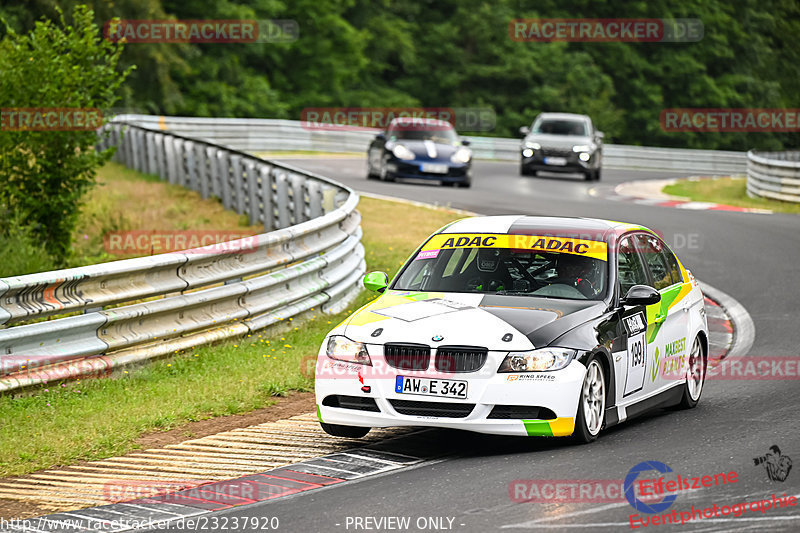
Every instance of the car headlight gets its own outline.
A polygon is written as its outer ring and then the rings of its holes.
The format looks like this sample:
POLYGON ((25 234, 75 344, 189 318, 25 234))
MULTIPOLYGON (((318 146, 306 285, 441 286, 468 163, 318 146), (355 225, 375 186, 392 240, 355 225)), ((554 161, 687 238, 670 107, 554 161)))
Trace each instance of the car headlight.
POLYGON ((371 366, 372 364, 365 344, 353 341, 343 336, 335 335, 330 337, 327 344, 326 353, 329 358, 346 362, 367 365, 371 366))
POLYGON ((578 351, 573 349, 559 348, 543 348, 535 350, 522 352, 510 352, 503 361, 498 370, 499 373, 508 372, 529 372, 558 370, 567 366, 578 351))
POLYGON ((588 162, 591 157, 591 156, 589 153, 585 152, 581 152, 578 157, 579 157, 580 160, 584 162, 588 162))
POLYGON ((572 149, 573 152, 590 152, 592 149, 592 147, 588 145, 574 145, 572 149))
POLYGON ((537 150, 541 149, 541 145, 539 143, 535 142, 526 142, 525 145, 526 147, 531 149, 533 150, 537 150))
POLYGON ((411 160, 415 158, 414 153, 403 145, 402 144, 398 144, 393 147, 392 152, 398 159, 405 160, 411 160))
POLYGON ((528 148, 526 148, 522 150, 522 153, 523 157, 531 157, 533 154, 534 153, 532 149, 528 148))
POLYGON ((460 147, 451 157, 451 161, 455 163, 467 163, 470 161, 472 153, 468 148, 460 147))

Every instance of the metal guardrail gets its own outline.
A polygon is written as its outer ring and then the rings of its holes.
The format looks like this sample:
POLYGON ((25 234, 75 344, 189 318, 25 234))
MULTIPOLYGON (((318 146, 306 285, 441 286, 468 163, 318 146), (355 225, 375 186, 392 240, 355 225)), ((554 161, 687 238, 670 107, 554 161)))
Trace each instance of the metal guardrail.
MULTIPOLYGON (((249 152, 258 152, 272 150, 304 150, 326 152, 352 152, 365 153, 370 142, 379 130, 348 131, 305 128, 300 121, 268 119, 201 118, 193 117, 163 117, 139 115, 120 115, 121 119, 133 122, 147 128, 186 134, 249 152)), ((743 152, 664 148, 606 144, 603 154, 605 168, 668 170, 715 174, 745 174, 747 167, 747 155, 743 152)), ((521 139, 469 136, 475 158, 511 161, 519 161, 521 139)))
POLYGON ((747 155, 747 194, 752 197, 761 197, 790 202, 800 202, 800 151, 776 152, 763 152, 749 151, 747 155))
POLYGON ((242 336, 315 307, 332 314, 346 307, 358 292, 365 265, 356 192, 324 177, 195 138, 149 130, 117 119, 105 127, 98 147, 119 146, 114 159, 130 167, 201 192, 204 197, 218 196, 226 208, 248 215, 252 224, 263 223, 268 233, 230 243, 223 249, 208 247, 64 270, 0 279, 0 324, 13 324, 58 314, 80 313, 84 314, 0 329, 0 393, 50 381, 89 375, 104 375, 115 368, 220 339, 242 336))

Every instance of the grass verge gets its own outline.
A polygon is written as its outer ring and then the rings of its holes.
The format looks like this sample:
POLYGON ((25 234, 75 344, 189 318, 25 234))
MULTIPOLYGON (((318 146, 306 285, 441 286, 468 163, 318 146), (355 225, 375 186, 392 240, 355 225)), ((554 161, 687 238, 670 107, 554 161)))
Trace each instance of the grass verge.
POLYGON ((695 201, 710 202, 748 208, 768 209, 776 212, 800 214, 800 204, 796 204, 761 198, 750 198, 746 192, 746 177, 723 177, 722 178, 702 179, 693 181, 687 180, 680 180, 673 184, 665 186, 662 192, 676 196, 685 197, 695 201))
MULTIPOLYGON (((354 310, 375 296, 364 291, 348 310, 336 316, 323 315, 314 310, 303 320, 287 320, 280 325, 243 339, 197 348, 108 379, 48 384, 32 395, 16 398, 0 396, 0 476, 19 475, 46 468, 122 454, 136 448, 135 439, 148 432, 172 429, 193 421, 249 411, 270 405, 276 396, 313 389, 313 370, 304 372, 310 357, 314 357, 325 334, 354 310)), ((420 242, 439 227, 463 216, 444 209, 431 209, 388 201, 362 198, 360 205, 368 270, 383 270, 393 275, 420 242)), ((158 186, 150 192, 163 204, 159 209, 178 209, 158 186)), ((219 222, 214 215, 195 208, 183 213, 219 222)), ((134 177, 125 169, 123 179, 134 177)), ((159 182, 144 181, 143 183, 166 186, 159 182)), ((93 231, 98 234, 99 224, 93 231)))

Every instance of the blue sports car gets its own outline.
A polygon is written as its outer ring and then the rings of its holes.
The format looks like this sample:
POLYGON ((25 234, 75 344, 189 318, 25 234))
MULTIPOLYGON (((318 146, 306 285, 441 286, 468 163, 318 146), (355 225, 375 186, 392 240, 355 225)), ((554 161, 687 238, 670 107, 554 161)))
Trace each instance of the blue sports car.
POLYGON ((471 171, 472 153, 468 147, 469 141, 460 139, 450 123, 435 119, 407 118, 396 118, 389 123, 386 131, 378 134, 367 149, 368 179, 378 178, 385 181, 394 181, 398 178, 409 178, 439 181, 443 185, 471 187, 471 171))

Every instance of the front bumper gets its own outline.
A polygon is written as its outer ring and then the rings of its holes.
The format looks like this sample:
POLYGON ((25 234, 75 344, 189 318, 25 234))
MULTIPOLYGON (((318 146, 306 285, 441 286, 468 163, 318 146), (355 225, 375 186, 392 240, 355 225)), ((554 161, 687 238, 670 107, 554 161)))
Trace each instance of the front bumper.
POLYGON ((599 168, 599 156, 597 151, 593 152, 588 161, 580 161, 578 153, 572 152, 565 152, 551 153, 545 150, 535 150, 531 156, 525 156, 521 151, 521 164, 527 169, 531 170, 555 172, 585 172, 599 168), (562 165, 550 164, 545 161, 551 157, 565 158, 566 162, 562 165))
POLYGON ((413 160, 409 161, 401 160, 394 158, 387 163, 386 169, 389 174, 396 178, 422 179, 446 182, 470 182, 471 178, 471 163, 463 164, 448 162, 413 160), (422 171, 422 165, 429 163, 447 165, 448 169, 447 173, 434 173, 422 171))
POLYGON ((322 355, 318 358, 315 388, 319 420, 330 424, 369 427, 417 426, 458 429, 491 434, 525 436, 564 436, 573 434, 580 393, 586 370, 584 365, 574 359, 565 369, 551 372, 506 374, 497 374, 494 366, 488 363, 478 372, 449 374, 445 379, 467 381, 467 398, 463 400, 434 396, 400 393, 395 391, 395 376, 442 378, 437 373, 392 369, 376 377, 360 370, 361 365, 339 364, 322 355), (496 406, 500 409, 531 406, 552 412, 547 418, 489 418, 496 406), (334 407, 329 405, 333 398, 348 397, 369 404, 372 410, 351 407, 334 407), (426 415, 404 414, 398 411, 398 405, 403 404, 403 409, 408 411, 408 404, 403 402, 411 402, 425 409, 434 408, 434 412, 426 415), (435 416, 435 410, 453 406, 459 412, 458 416, 435 416))

